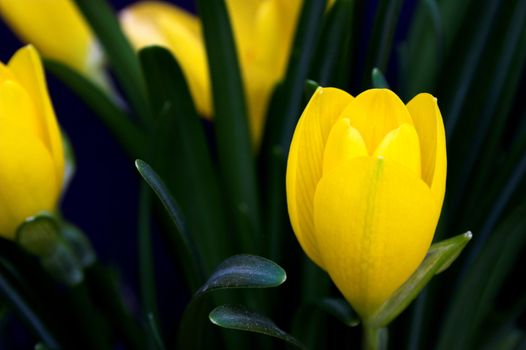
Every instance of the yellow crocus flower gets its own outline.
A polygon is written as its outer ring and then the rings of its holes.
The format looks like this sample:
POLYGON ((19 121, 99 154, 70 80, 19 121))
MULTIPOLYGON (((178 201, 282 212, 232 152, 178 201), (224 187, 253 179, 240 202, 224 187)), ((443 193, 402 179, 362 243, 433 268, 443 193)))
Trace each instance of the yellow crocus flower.
POLYGON ((0 62, 0 235, 13 240, 17 228, 25 219, 42 211, 54 211, 60 196, 64 175, 64 154, 61 136, 47 89, 42 65, 37 51, 31 45, 18 50, 6 66, 0 62))
MULTIPOLYGON (((283 78, 291 48, 294 32, 302 1, 298 0, 226 0, 226 4, 233 28, 248 107, 249 123, 254 144, 259 144, 263 132, 264 120, 272 90, 278 80, 283 78)), ((158 1, 142 1, 123 10, 120 17, 124 30, 136 48, 155 44, 167 47, 174 55, 181 66, 187 80, 198 111, 204 116, 211 117, 213 113, 210 82, 206 54, 200 20, 193 15, 173 5, 158 1)))
POLYGON ((53 59, 72 67, 103 86, 107 85, 101 66, 103 59, 101 52, 88 25, 75 5, 71 0, 0 0, 0 15, 10 27, 24 42, 34 45, 44 57, 53 59))
POLYGON ((288 160, 286 180, 288 207, 291 222, 298 241, 310 259, 327 272, 345 297, 365 321, 380 306, 409 278, 423 260, 431 243, 441 210, 445 191, 446 169, 445 133, 442 118, 435 98, 428 94, 419 94, 406 105, 392 92, 386 89, 367 90, 354 98, 342 90, 331 88, 319 88, 309 102, 298 123, 292 141, 288 160))

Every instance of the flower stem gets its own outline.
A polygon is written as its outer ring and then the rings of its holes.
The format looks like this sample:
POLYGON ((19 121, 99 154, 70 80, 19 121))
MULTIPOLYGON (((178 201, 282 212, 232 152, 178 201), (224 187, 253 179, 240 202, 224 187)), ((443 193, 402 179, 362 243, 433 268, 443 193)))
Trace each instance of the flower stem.
POLYGON ((363 330, 363 344, 362 346, 363 350, 387 350, 387 328, 375 328, 364 325, 363 330))

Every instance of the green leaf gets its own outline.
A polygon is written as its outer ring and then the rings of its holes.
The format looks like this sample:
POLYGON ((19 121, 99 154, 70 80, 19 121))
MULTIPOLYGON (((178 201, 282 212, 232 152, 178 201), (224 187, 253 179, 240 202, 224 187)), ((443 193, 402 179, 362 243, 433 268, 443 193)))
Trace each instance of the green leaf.
MULTIPOLYGON (((466 47, 466 42, 464 38, 459 39, 459 45, 462 45, 463 52, 466 52, 466 56, 460 56, 462 61, 456 65, 459 70, 452 70, 456 74, 447 74, 453 80, 449 83, 449 87, 445 90, 447 93, 452 94, 451 99, 446 107, 444 113, 447 117, 445 121, 445 125, 447 132, 446 136, 450 139, 454 132, 461 115, 462 107, 476 75, 479 71, 477 69, 483 57, 484 48, 490 34, 492 26, 491 24, 494 20, 500 3, 498 0, 492 0, 486 2, 480 18, 477 18, 477 28, 468 42, 469 47, 466 47)), ((453 58, 457 59, 457 52, 453 58)), ((450 61, 445 64, 452 64, 450 61)))
POLYGON ((341 66, 348 66, 349 62, 346 58, 351 39, 353 10, 355 2, 351 0, 337 0, 331 7, 325 19, 323 29, 319 39, 310 76, 324 86, 330 86, 345 87, 337 83, 343 77, 339 77, 341 66))
MULTIPOLYGON (((365 72, 368 72, 376 67, 385 72, 387 68, 388 60, 391 54, 393 40, 396 29, 398 23, 399 15, 403 2, 402 0, 380 0, 377 5, 372 34, 368 44, 367 55, 365 65, 365 72)), ((365 82, 369 80, 368 77, 364 76, 362 81, 365 82)))
POLYGON ((128 115, 119 107, 95 84, 68 66, 56 61, 45 59, 44 62, 46 69, 61 80, 83 100, 107 126, 121 144, 129 156, 136 158, 142 154, 145 141, 144 133, 130 120, 128 115))
POLYGON ((208 315, 211 322, 220 327, 231 329, 258 333, 278 338, 298 347, 304 349, 306 348, 296 339, 276 326, 274 322, 268 318, 264 316, 249 310, 242 306, 236 305, 222 305, 217 307, 208 315))
POLYGON ((312 96, 320 86, 317 82, 313 80, 307 79, 305 83, 305 95, 307 99, 310 99, 312 96))
POLYGON ((149 331, 153 339, 157 350, 165 350, 166 348, 162 340, 157 324, 153 315, 153 314, 150 313, 147 315, 148 319, 148 325, 149 331))
POLYGON ((202 22, 202 26, 208 59, 213 97, 215 131, 220 168, 226 191, 226 197, 230 202, 230 209, 235 218, 236 232, 243 247, 243 251, 253 252, 258 246, 259 232, 261 228, 258 195, 256 180, 255 163, 253 155, 253 143, 250 138, 246 105, 242 80, 232 31, 226 9, 224 0, 197 0, 197 6, 202 22))
POLYGON ((23 224, 18 227, 16 234, 16 241, 28 252, 39 257, 42 265, 49 273, 59 280, 72 286, 79 284, 83 279, 83 271, 84 263, 92 263, 94 259, 94 254, 89 243, 83 235, 73 231, 70 227, 66 226, 63 233, 62 223, 55 217, 50 214, 41 214, 37 216, 28 218, 23 224))
POLYGON ((437 346, 437 350, 453 350, 470 348, 478 338, 478 330, 483 324, 493 307, 495 299, 500 291, 505 279, 523 252, 523 248, 526 243, 526 207, 519 207, 500 225, 483 246, 481 251, 462 277, 458 287, 453 295, 448 306, 437 346))
POLYGON ((346 300, 338 298, 325 298, 316 303, 320 308, 338 319, 344 324, 349 327, 354 327, 360 324, 360 319, 357 313, 353 310, 351 306, 346 300))
POLYGON ((389 85, 386 80, 383 74, 379 69, 375 67, 375 68, 372 69, 371 76, 372 84, 373 88, 389 88, 389 85))
POLYGON ((37 344, 36 344, 34 349, 37 350, 49 350, 49 348, 44 345, 45 344, 39 343, 37 344))
POLYGON ((425 0, 418 3, 414 18, 411 25, 407 40, 402 46, 400 61, 401 63, 400 74, 403 78, 401 83, 405 101, 408 100, 420 92, 425 91, 433 93, 435 89, 435 85, 438 71, 442 65, 444 57, 444 37, 441 12, 435 0, 425 0), (431 20, 433 26, 428 25, 431 20))
MULTIPOLYGON (((504 91, 509 93, 506 87, 514 82, 507 80, 510 70, 517 74, 516 69, 522 67, 524 62, 520 63, 519 67, 512 66, 516 55, 524 57, 524 50, 519 44, 524 43, 524 33, 526 17, 526 2, 519 1, 515 4, 508 2, 509 9, 510 17, 502 15, 498 17, 502 25, 494 25, 495 29, 500 35, 493 36, 488 42, 496 44, 494 46, 487 44, 486 52, 488 57, 483 61, 479 67, 485 74, 476 76, 473 83, 480 91, 476 96, 470 96, 467 100, 476 97, 481 101, 473 106, 468 105, 464 107, 472 116, 467 123, 459 123, 457 136, 452 141, 452 145, 462 145, 466 152, 458 154, 455 160, 460 172, 456 179, 451 183, 454 195, 450 202, 462 207, 460 194, 469 190, 472 178, 479 160, 488 157, 488 153, 482 153, 491 133, 495 132, 500 121, 506 118, 507 113, 503 115, 497 113, 502 102, 507 100, 509 106, 515 93, 510 96, 503 95, 504 91), (465 136, 467 130, 473 131, 470 139, 465 136), (497 53, 490 52, 496 50, 497 53)), ((495 179, 492 171, 483 173, 484 167, 476 170, 476 178, 485 178, 487 183, 493 184, 495 179)), ((481 239, 474 244, 473 255, 479 250, 478 245, 484 241, 496 222, 495 219, 491 226, 480 231, 481 239)), ((483 193, 487 192, 491 188, 485 187, 483 193)), ((490 215, 494 216, 494 209, 490 215)), ((457 210, 454 206, 451 210, 457 210)), ((501 212, 495 217, 498 218, 501 212)))
POLYGON ((299 119, 303 102, 303 90, 315 52, 315 44, 320 33, 326 6, 326 1, 312 0, 304 0, 300 16, 296 30, 291 56, 289 60, 285 77, 282 86, 279 90, 281 94, 275 98, 277 105, 267 115, 267 121, 265 127, 265 133, 263 143, 263 150, 269 151, 277 146, 284 150, 288 150, 297 121, 299 119))
POLYGON ((431 246, 425 259, 409 279, 372 315, 367 320, 363 320, 368 327, 379 328, 386 326, 403 311, 427 284, 434 275, 441 272, 451 265, 470 240, 472 235, 469 231, 467 233, 436 243, 431 246))
POLYGON ((135 165, 142 177, 158 197, 171 219, 177 231, 178 236, 177 238, 180 242, 180 250, 183 261, 185 262, 184 267, 187 278, 192 288, 196 288, 204 278, 203 266, 201 257, 196 249, 195 244, 191 235, 186 229, 186 225, 178 205, 169 192, 161 178, 157 174, 147 163, 141 160, 136 160, 135 165))
POLYGON ((148 316, 152 313, 153 317, 158 317, 158 312, 156 294, 156 278, 153 257, 151 233, 151 207, 152 203, 151 194, 146 183, 142 182, 140 187, 139 198, 138 221, 137 225, 138 231, 137 241, 138 247, 139 280, 140 286, 141 303, 143 311, 143 315, 148 316))
POLYGON ((3 269, 0 269, 0 296, 9 303, 16 313, 20 315, 22 321, 29 325, 42 341, 47 346, 51 349, 59 349, 60 347, 56 340, 46 327, 40 318, 31 307, 18 292, 10 282, 4 275, 3 269))
POLYGON ((198 297, 215 290, 237 288, 266 288, 280 286, 286 279, 286 272, 278 265, 272 261, 265 258, 253 255, 237 255, 227 259, 217 267, 216 271, 211 275, 207 281, 196 293, 194 297, 198 297))
POLYGON ((60 226, 60 232, 63 239, 67 244, 71 250, 73 254, 82 267, 87 267, 92 265, 96 260, 96 255, 91 243, 84 233, 77 227, 67 222, 62 222, 60 226))
POLYGON ((159 47, 149 47, 140 51, 139 55, 145 75, 152 105, 157 122, 154 132, 152 162, 155 167, 180 205, 189 230, 195 235, 195 242, 204 260, 206 274, 210 273, 218 264, 234 252, 233 243, 228 237, 230 231, 227 225, 227 216, 219 184, 219 175, 213 165, 202 123, 198 116, 182 71, 171 53, 166 49, 159 47))
POLYGON ((227 259, 218 266, 216 270, 194 295, 183 315, 180 324, 178 334, 178 343, 181 348, 188 349, 196 349, 200 348, 201 334, 203 325, 202 318, 207 309, 206 300, 204 296, 211 292, 226 289, 253 288, 267 288, 279 286, 286 280, 286 273, 279 265, 265 258, 252 255, 237 255, 227 259))
POLYGON ((53 276, 64 283, 73 286, 80 284, 84 278, 84 273, 81 265, 74 254, 68 246, 62 242, 56 245, 51 254, 40 257, 42 266, 53 276))
POLYGON ((105 51, 116 76, 120 83, 130 103, 141 118, 146 126, 151 121, 149 108, 145 86, 139 62, 133 49, 123 32, 120 25, 111 8, 106 0, 74 0, 77 6, 84 16, 103 47, 105 51))
POLYGON ((377 13, 378 19, 381 19, 378 23, 382 23, 380 36, 376 53, 375 66, 384 71, 387 69, 387 65, 391 52, 394 36, 398 22, 400 12, 404 1, 403 0, 387 1, 387 5, 385 9, 385 13, 377 13))
POLYGON ((60 229, 59 224, 55 218, 49 214, 42 214, 26 219, 18 228, 16 234, 16 240, 24 249, 32 254, 39 256, 47 256, 51 255, 59 243, 60 239, 59 233, 60 229))

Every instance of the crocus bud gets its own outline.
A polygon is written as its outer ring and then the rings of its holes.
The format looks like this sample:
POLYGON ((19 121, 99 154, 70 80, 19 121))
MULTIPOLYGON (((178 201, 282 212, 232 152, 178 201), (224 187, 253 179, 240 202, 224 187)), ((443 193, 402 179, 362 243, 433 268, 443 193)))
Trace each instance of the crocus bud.
POLYGON ((54 211, 61 193, 64 175, 64 150, 59 129, 47 90, 44 74, 39 55, 32 46, 26 46, 18 51, 6 65, 0 62, 0 235, 13 240, 17 228, 25 219, 44 211, 54 211))
POLYGON ((20 38, 24 42, 35 46, 44 57, 53 59, 70 66, 101 85, 105 84, 101 66, 103 59, 102 54, 86 22, 72 0, 0 0, 0 16, 20 38))
MULTIPOLYGON (((231 22, 244 84, 244 90, 247 101, 250 128, 254 144, 258 145, 262 136, 266 113, 272 91, 276 83, 283 78, 290 53, 296 25, 302 0, 270 0, 266 1, 226 0, 226 5, 231 22)), ((189 86, 198 111, 205 117, 213 117, 211 91, 205 47, 199 18, 171 4, 159 1, 141 1, 123 10, 120 17, 124 30, 136 48, 141 48, 150 45, 161 45, 169 49, 179 62, 189 86)))
POLYGON ((367 90, 354 98, 342 90, 331 88, 319 88, 310 100, 299 121, 294 134, 288 159, 286 183, 289 215, 296 236, 306 254, 318 265, 328 273, 338 288, 365 321, 376 310, 406 281, 424 259, 432 240, 440 214, 445 191, 446 167, 445 133, 442 118, 435 98, 428 94, 419 94, 406 105, 392 92, 386 89, 367 90))

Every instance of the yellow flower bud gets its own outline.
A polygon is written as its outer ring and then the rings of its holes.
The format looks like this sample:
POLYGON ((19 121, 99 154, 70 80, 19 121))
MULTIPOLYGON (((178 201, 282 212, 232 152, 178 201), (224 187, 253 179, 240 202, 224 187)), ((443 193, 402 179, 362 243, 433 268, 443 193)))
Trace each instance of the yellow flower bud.
POLYGON ((446 167, 445 133, 442 118, 435 98, 428 94, 419 94, 406 105, 392 92, 386 89, 367 90, 355 98, 341 90, 333 88, 319 88, 309 102, 298 123, 292 141, 288 160, 286 183, 289 215, 296 236, 304 251, 314 262, 328 273, 338 288, 364 320, 382 305, 411 275, 423 260, 431 243, 441 210, 445 191, 446 167))
POLYGON ((34 45, 44 57, 50 58, 71 66, 97 82, 102 79, 101 73, 102 54, 95 41, 88 25, 75 5, 71 0, 37 0, 0 0, 0 15, 17 35, 25 42, 34 45))
POLYGON ((64 174, 64 152, 59 129, 47 90, 44 74, 39 55, 32 46, 26 46, 18 51, 6 65, 0 62, 0 236, 13 239, 17 228, 25 219, 42 211, 54 211, 61 193, 64 174))
MULTIPOLYGON (((284 76, 302 0, 226 0, 227 8, 232 24, 248 106, 249 123, 254 144, 259 144, 262 135, 265 115, 274 85, 284 76)), ((124 30, 136 48, 157 44, 167 47, 174 55, 180 64, 189 86, 198 111, 205 117, 211 117, 213 113, 210 82, 205 48, 199 18, 173 5, 158 1, 144 1, 135 4, 123 10, 120 17, 124 30)))

